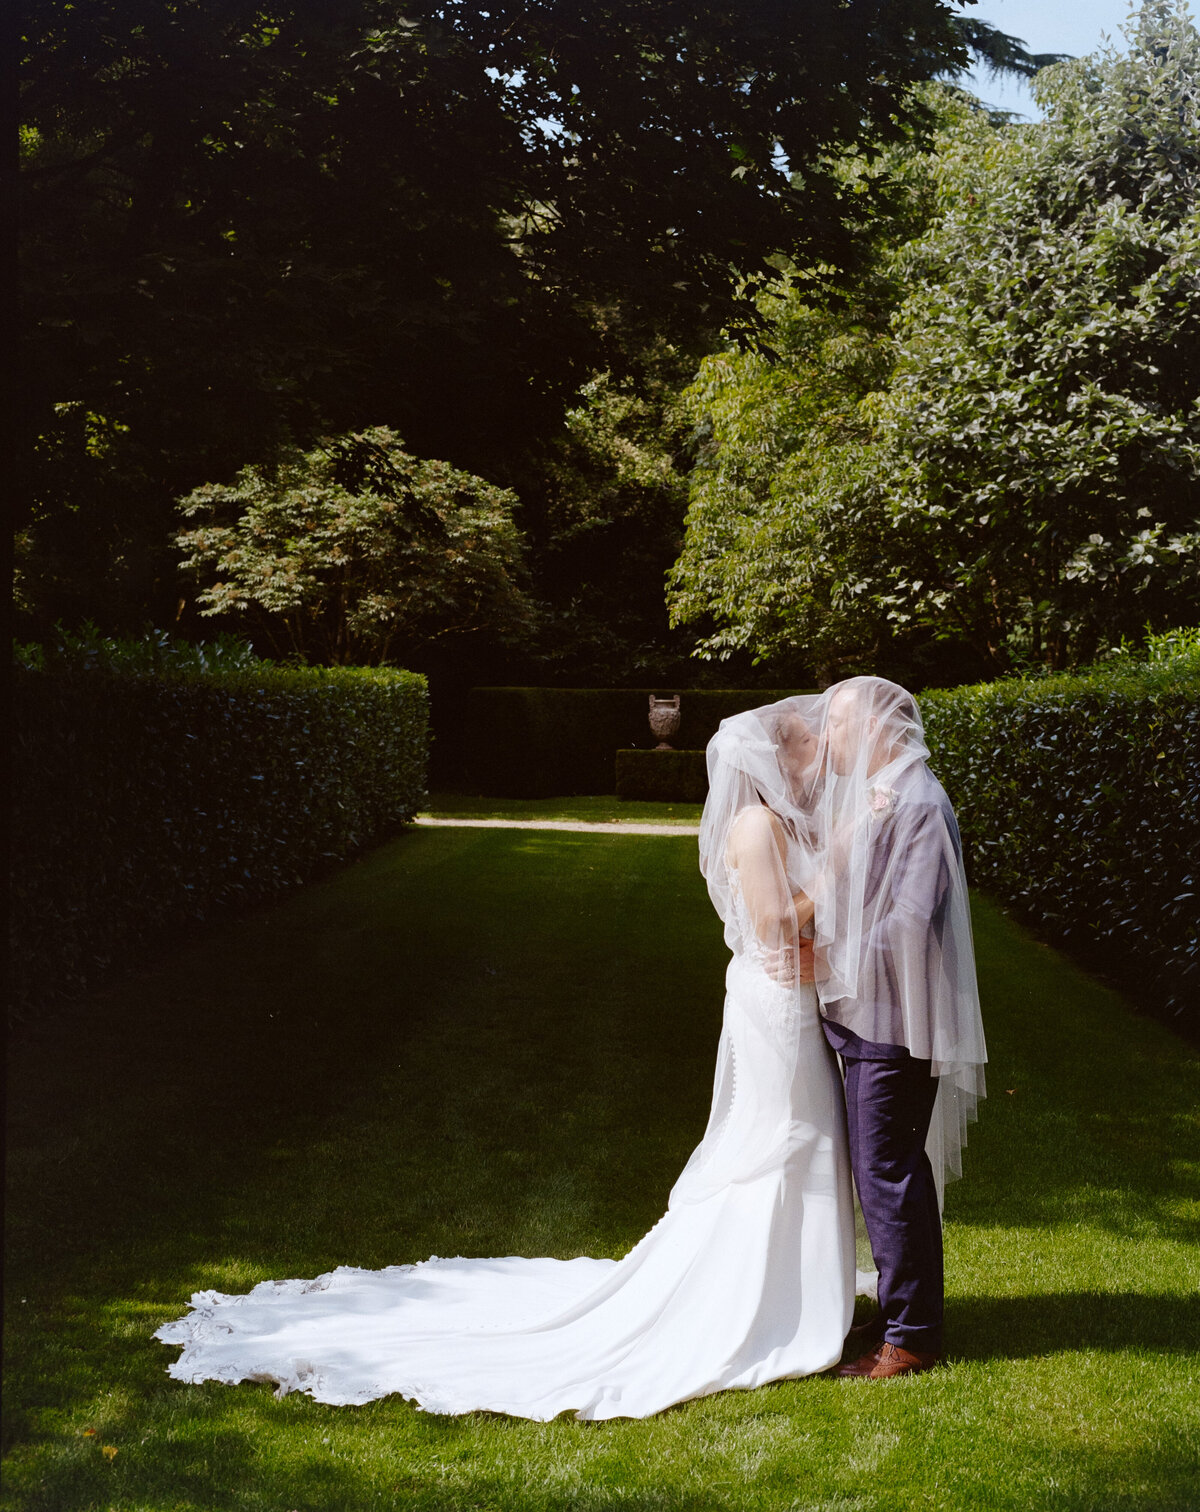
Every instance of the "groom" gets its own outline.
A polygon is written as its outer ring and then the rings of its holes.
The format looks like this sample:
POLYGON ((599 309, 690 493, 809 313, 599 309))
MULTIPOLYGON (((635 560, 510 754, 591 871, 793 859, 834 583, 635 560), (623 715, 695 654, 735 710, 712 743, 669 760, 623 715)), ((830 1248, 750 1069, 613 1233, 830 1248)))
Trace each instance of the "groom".
POLYGON ((838 1376, 880 1379, 924 1371, 938 1364, 942 1356, 943 1256, 938 1188, 925 1146, 939 1086, 930 1058, 939 990, 932 980, 945 972, 947 907, 958 869, 959 839, 955 817, 944 791, 925 763, 920 718, 913 698, 901 688, 879 679, 857 678, 832 689, 828 715, 828 759, 834 773, 863 790, 856 862, 842 858, 847 871, 858 865, 844 896, 862 902, 839 906, 838 917, 858 931, 854 996, 829 998, 834 982, 820 983, 824 1033, 843 1061, 851 1165, 879 1277, 877 1318, 850 1332, 850 1358, 834 1371, 838 1376))

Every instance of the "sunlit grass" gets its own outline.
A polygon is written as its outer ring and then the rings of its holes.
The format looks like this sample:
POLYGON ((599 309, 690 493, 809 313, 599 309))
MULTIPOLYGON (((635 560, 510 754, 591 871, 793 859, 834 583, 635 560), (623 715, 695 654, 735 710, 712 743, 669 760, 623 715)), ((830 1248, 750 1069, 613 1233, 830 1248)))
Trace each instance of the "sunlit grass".
POLYGON ((721 1001, 724 948, 696 869, 694 838, 461 830, 415 831, 288 902, 210 935, 12 1049, 5 1505, 42 1512, 393 1508, 549 1512, 626 1508, 857 1512, 916 1507, 1140 1512, 1200 1505, 1200 1136, 1200 1057, 979 903, 976 924, 991 1053, 990 1092, 947 1207, 949 1367, 885 1386, 817 1378, 701 1400, 641 1422, 531 1424, 489 1416, 434 1418, 395 1398, 351 1410, 274 1397, 267 1385, 185 1387, 163 1373, 172 1352, 149 1337, 199 1287, 241 1291, 263 1278, 464 1253, 621 1254, 660 1214, 673 1179, 704 1126, 721 1001))
POLYGON ((523 799, 499 799, 459 793, 434 792, 423 813, 435 817, 574 820, 605 823, 628 821, 674 824, 699 824, 702 803, 664 803, 621 799, 610 795, 523 799))

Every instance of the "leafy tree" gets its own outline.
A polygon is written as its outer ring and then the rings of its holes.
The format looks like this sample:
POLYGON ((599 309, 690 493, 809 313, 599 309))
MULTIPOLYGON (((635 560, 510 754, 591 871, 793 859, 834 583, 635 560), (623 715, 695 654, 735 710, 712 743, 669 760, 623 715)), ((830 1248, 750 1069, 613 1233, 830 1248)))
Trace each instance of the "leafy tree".
MULTIPOLYGON (((767 350, 748 351, 733 345, 706 358, 683 399, 702 440, 691 478, 684 548, 669 577, 671 622, 699 629, 698 655, 719 662, 745 655, 770 663, 791 679, 830 677, 878 663, 891 636, 885 616, 857 586, 885 550, 886 525, 876 481, 879 446, 866 400, 888 382, 895 354, 889 325, 903 292, 896 270, 897 249, 926 226, 933 211, 933 180, 928 156, 912 143, 891 148, 874 165, 857 158, 843 161, 848 193, 878 177, 888 181, 891 213, 874 221, 869 258, 862 257, 856 277, 832 299, 803 270, 789 269, 760 304, 768 323, 767 350)), ((971 113, 968 105, 949 92, 927 94, 927 107, 944 118, 971 113)))
POLYGON ((206 484, 179 501, 190 527, 176 536, 185 569, 202 581, 202 613, 238 624, 273 653, 326 663, 374 664, 387 661, 419 666, 423 650, 438 639, 485 633, 505 638, 528 633, 531 609, 522 585, 522 541, 512 519, 515 496, 441 462, 414 459, 386 427, 340 436, 306 453, 289 449, 270 467, 245 467, 231 486, 206 484))
POLYGON ((975 60, 991 78, 1006 76, 1032 80, 1043 69, 1056 63, 1067 61, 1070 55, 1054 53, 1030 54, 1023 40, 1002 32, 992 24, 968 15, 954 17, 954 24, 960 40, 975 60))
POLYGON ((833 312, 809 308, 789 289, 772 331, 777 362, 760 354, 733 351, 708 359, 688 396, 694 414, 708 434, 692 479, 684 549, 671 575, 669 597, 673 624, 694 624, 702 633, 698 654, 721 661, 741 651, 782 668, 794 662, 828 676, 877 650, 882 618, 846 590, 857 560, 878 545, 881 528, 877 501, 868 496, 873 437, 860 409, 864 391, 887 378, 887 327, 864 308, 833 312))
MULTIPOLYGON (((746 493, 714 479, 735 477, 747 447, 699 472, 675 589, 675 616, 694 617, 711 591, 719 625, 706 643, 711 654, 740 642, 767 654, 781 645, 837 645, 869 662, 933 639, 963 647, 983 669, 1085 661, 1122 637, 1200 615, 1200 209, 1200 40, 1182 5, 1150 0, 1130 30, 1130 54, 1109 53, 1046 70, 1034 86, 1047 113, 1044 123, 998 129, 981 114, 951 106, 931 164, 936 208, 927 230, 894 253, 889 272, 901 297, 888 333, 891 350, 874 392, 861 382, 850 395, 851 435, 823 445, 831 353, 824 349, 816 376, 799 361, 769 382, 773 395, 797 385, 778 417, 765 407, 762 430, 781 465, 746 493)), ((747 436, 754 426, 754 396, 719 390, 747 436)))
POLYGON ((27 0, 22 102, 26 419, 37 436, 24 529, 25 599, 31 614, 95 610, 110 621, 174 601, 168 501, 198 477, 224 476, 247 458, 381 414, 425 454, 504 480, 522 451, 555 428, 582 379, 610 365, 594 310, 615 301, 678 342, 754 313, 739 280, 764 276, 775 251, 834 261, 848 259, 869 204, 846 194, 830 162, 844 146, 896 134, 912 111, 906 86, 963 59, 961 40, 943 0, 757 0, 731 9, 712 0, 465 3, 387 0, 27 0))
POLYGON ((564 366, 554 343, 570 333, 518 261, 498 221, 521 136, 480 63, 465 91, 456 67, 402 27, 384 44, 369 35, 381 11, 394 20, 394 8, 355 1, 335 7, 297 0, 266 8, 255 0, 30 0, 25 17, 28 47, 23 86, 24 270, 29 427, 37 436, 25 546, 26 600, 44 613, 94 611, 110 623, 174 605, 177 588, 169 544, 171 498, 200 478, 222 476, 289 439, 352 427, 363 414, 386 413, 430 455, 448 455, 436 442, 452 433, 458 455, 494 456, 509 428, 553 423, 558 411, 543 398, 564 366), (546 384, 530 381, 544 360, 546 384))
POLYGON ((1200 38, 1183 4, 1149 0, 1129 32, 1130 55, 1109 54, 1052 69, 1036 84, 1046 123, 997 134, 969 121, 946 141, 938 157, 939 214, 929 233, 904 254, 909 293, 896 319, 897 365, 877 419, 892 460, 884 489, 900 560, 872 586, 889 619, 972 641, 998 668, 1028 660, 1068 666, 1148 622, 1158 628, 1200 612, 1200 38))
POLYGON ((581 388, 560 432, 550 438, 521 482, 522 520, 531 541, 530 568, 543 609, 539 632, 520 675, 534 680, 608 682, 670 678, 686 665, 692 637, 670 633, 663 598, 663 576, 681 549, 693 429, 679 398, 696 367, 693 359, 668 342, 650 339, 640 350, 624 352, 621 367, 594 373, 581 388))

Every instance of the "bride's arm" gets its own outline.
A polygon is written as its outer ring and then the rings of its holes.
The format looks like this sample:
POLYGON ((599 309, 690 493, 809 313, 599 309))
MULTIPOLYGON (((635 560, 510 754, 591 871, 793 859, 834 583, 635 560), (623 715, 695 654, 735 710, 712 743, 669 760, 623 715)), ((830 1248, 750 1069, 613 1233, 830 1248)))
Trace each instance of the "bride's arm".
POLYGON ((793 908, 798 930, 802 932, 813 920, 815 913, 815 901, 809 894, 802 890, 798 890, 791 894, 793 908))
POLYGON ((792 979, 795 968, 801 981, 811 980, 811 956, 799 934, 813 917, 813 904, 804 892, 791 892, 786 874, 787 835, 780 820, 766 807, 744 809, 731 828, 726 859, 736 869, 750 919, 759 940, 768 951, 779 955, 779 980, 792 979))
POLYGON ((767 808, 761 806, 745 809, 736 817, 730 831, 727 860, 737 873, 745 903, 759 940, 770 948, 778 948, 789 930, 793 907, 785 882, 783 838, 779 821, 767 808))

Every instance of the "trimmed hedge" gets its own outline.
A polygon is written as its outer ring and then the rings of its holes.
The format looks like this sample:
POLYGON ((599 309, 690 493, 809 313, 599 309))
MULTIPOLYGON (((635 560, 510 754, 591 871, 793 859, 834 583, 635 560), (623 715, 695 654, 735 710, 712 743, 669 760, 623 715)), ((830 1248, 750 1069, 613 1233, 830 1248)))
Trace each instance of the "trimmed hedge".
POLYGON ((1200 1030, 1200 959, 1197 867, 1200 862, 1200 658, 1161 665, 1126 666, 1079 676, 1009 681, 925 693, 920 700, 934 765, 960 817, 972 881, 1016 907, 1032 924, 1090 957, 1152 1006, 1164 1009, 1190 1034, 1200 1030))
POLYGON ((261 664, 229 670, 139 672, 109 665, 16 667, 14 694, 13 970, 15 1003, 26 1010, 64 990, 77 992, 160 930, 201 919, 219 907, 262 899, 397 829, 424 803, 429 701, 423 676, 372 669, 290 669, 261 664))
POLYGON ((618 750, 616 754, 616 793, 619 798, 646 801, 703 803, 707 795, 708 783, 705 750, 673 750, 664 751, 654 750, 618 750))
MULTIPOLYGON (((617 750, 650 749, 656 742, 648 727, 648 695, 679 692, 679 688, 563 689, 528 687, 479 687, 470 690, 460 710, 434 711, 439 731, 465 751, 464 773, 471 787, 490 797, 540 797, 612 793, 617 750)), ((684 690, 681 695, 681 727, 671 744, 701 751, 726 716, 778 700, 797 690, 758 690, 684 690)))

